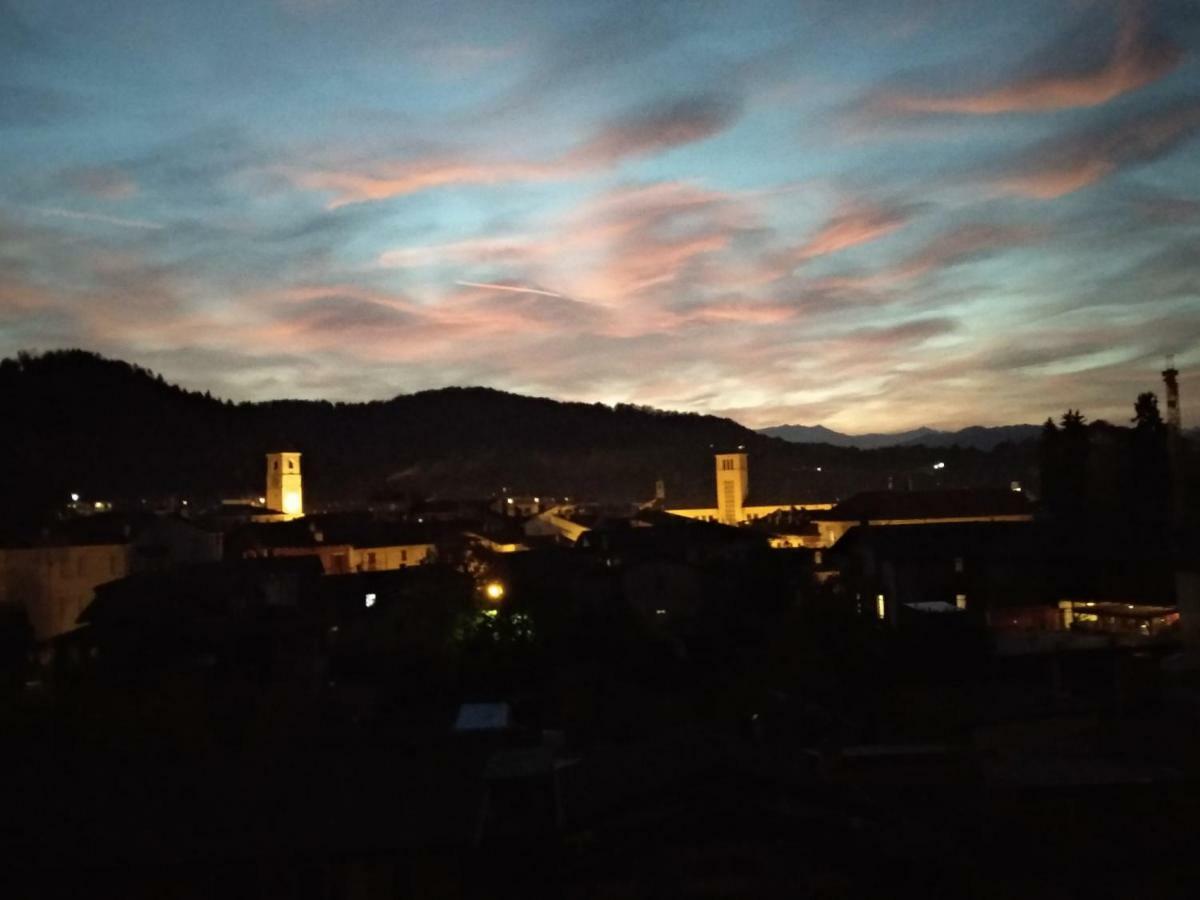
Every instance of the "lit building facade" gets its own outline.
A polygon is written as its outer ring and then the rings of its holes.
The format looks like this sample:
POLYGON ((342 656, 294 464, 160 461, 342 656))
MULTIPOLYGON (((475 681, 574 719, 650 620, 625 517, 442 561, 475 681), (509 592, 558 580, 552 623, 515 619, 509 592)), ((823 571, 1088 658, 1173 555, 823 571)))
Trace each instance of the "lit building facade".
POLYGON ((748 469, 748 454, 741 452, 716 454, 717 519, 721 524, 735 525, 745 520, 744 504, 749 490, 748 469))
POLYGON ((303 517, 303 503, 300 452, 267 453, 266 508, 279 511, 291 518, 303 517))
MULTIPOLYGON (((717 454, 715 460, 716 507, 669 508, 664 511, 672 515, 732 525, 739 525, 783 511, 824 511, 832 508, 832 503, 779 503, 746 505, 749 494, 749 462, 747 453, 740 452, 717 454)), ((796 542, 795 546, 808 545, 796 542)))

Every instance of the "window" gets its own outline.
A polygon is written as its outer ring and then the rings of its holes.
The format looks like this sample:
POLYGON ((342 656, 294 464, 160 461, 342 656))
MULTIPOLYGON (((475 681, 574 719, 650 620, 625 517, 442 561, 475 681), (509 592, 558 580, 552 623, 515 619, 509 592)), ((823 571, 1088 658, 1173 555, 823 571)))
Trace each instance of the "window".
POLYGON ((957 573, 962 573, 965 567, 964 565, 964 561, 962 557, 954 557, 954 571, 957 573))
POLYGON ((407 549, 402 549, 400 552, 400 558, 402 563, 406 563, 408 559, 407 549))
POLYGON ((965 610, 967 606, 967 599, 966 594, 955 594, 955 604, 958 609, 965 610))
POLYGON ((274 460, 273 463, 273 470, 277 472, 279 468, 279 464, 278 460, 274 460))
POLYGON ((735 469, 734 460, 730 459, 723 459, 722 462, 722 471, 732 471, 735 469))
POLYGON ((370 570, 376 570, 376 552, 368 552, 367 557, 367 568, 370 570))
POLYGON ((884 620, 886 617, 886 602, 884 594, 878 594, 876 598, 876 615, 879 620, 884 620))
POLYGON ((292 460, 288 460, 288 468, 289 470, 294 469, 294 461, 292 460))

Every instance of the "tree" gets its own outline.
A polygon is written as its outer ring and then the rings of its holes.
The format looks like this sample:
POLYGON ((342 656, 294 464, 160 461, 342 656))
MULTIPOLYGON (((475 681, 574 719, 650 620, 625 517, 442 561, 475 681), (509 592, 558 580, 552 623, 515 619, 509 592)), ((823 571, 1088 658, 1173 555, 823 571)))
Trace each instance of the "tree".
POLYGON ((1157 434, 1163 430, 1164 424, 1159 411, 1157 397, 1153 392, 1144 392, 1138 395, 1134 407, 1135 414, 1131 421, 1139 432, 1144 432, 1152 434, 1157 434))
POLYGON ((1086 417, 1078 410, 1068 409, 1063 415, 1061 421, 1063 431, 1067 434, 1077 436, 1086 426, 1086 417))
POLYGON ((1170 507, 1171 471, 1166 438, 1167 432, 1159 412, 1156 394, 1145 392, 1138 395, 1134 407, 1134 428, 1131 438, 1127 463, 1128 471, 1123 481, 1128 485, 1127 505, 1134 519, 1144 526, 1163 526, 1168 519, 1170 507))

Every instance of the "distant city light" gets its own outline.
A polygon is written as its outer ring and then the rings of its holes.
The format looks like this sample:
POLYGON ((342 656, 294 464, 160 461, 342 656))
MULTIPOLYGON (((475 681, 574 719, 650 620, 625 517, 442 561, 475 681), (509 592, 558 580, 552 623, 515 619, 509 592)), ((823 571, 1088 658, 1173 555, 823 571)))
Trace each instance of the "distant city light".
POLYGON ((102 510, 104 507, 104 503, 101 501, 95 501, 93 505, 96 510, 102 510))
POLYGON ((883 620, 886 618, 886 603, 884 594, 878 594, 876 598, 876 613, 878 619, 883 620))
POLYGON ((506 503, 509 504, 513 504, 514 502, 513 498, 512 497, 508 497, 507 499, 506 497, 506 503))
POLYGON ((266 501, 266 497, 259 497, 257 502, 261 505, 265 505, 266 501))
POLYGON ((375 605, 377 596, 376 593, 365 593, 364 603, 366 608, 370 608, 375 605))
POLYGON ((656 609, 656 615, 661 616, 665 616, 667 612, 665 609, 656 609))
POLYGON ((822 472, 822 467, 819 466, 815 468, 817 472, 822 472))
POLYGON ((181 501, 181 503, 183 506, 187 506, 188 504, 188 500, 185 499, 181 501))
POLYGON ((78 502, 81 496, 77 493, 71 493, 70 495, 72 502, 78 502))
POLYGON ((500 601, 505 596, 505 588, 499 581, 492 581, 487 584, 485 588, 485 594, 488 599, 494 602, 500 601))
POLYGON ((945 463, 940 461, 933 464, 933 469, 945 469, 945 463))

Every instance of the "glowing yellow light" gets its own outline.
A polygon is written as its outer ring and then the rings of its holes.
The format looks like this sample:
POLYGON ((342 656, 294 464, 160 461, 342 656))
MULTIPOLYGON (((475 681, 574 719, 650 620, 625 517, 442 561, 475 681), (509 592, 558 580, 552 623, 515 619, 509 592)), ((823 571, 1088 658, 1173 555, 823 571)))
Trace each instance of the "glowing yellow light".
POLYGON ((286 492, 283 498, 283 511, 288 514, 299 514, 301 509, 301 500, 299 492, 286 492))
POLYGON ((505 588, 499 581, 492 581, 487 584, 485 588, 485 594, 488 599, 494 602, 500 601, 505 596, 505 588))
POLYGON ((882 620, 886 618, 886 605, 885 596, 882 594, 878 594, 876 598, 876 614, 878 619, 882 620))

